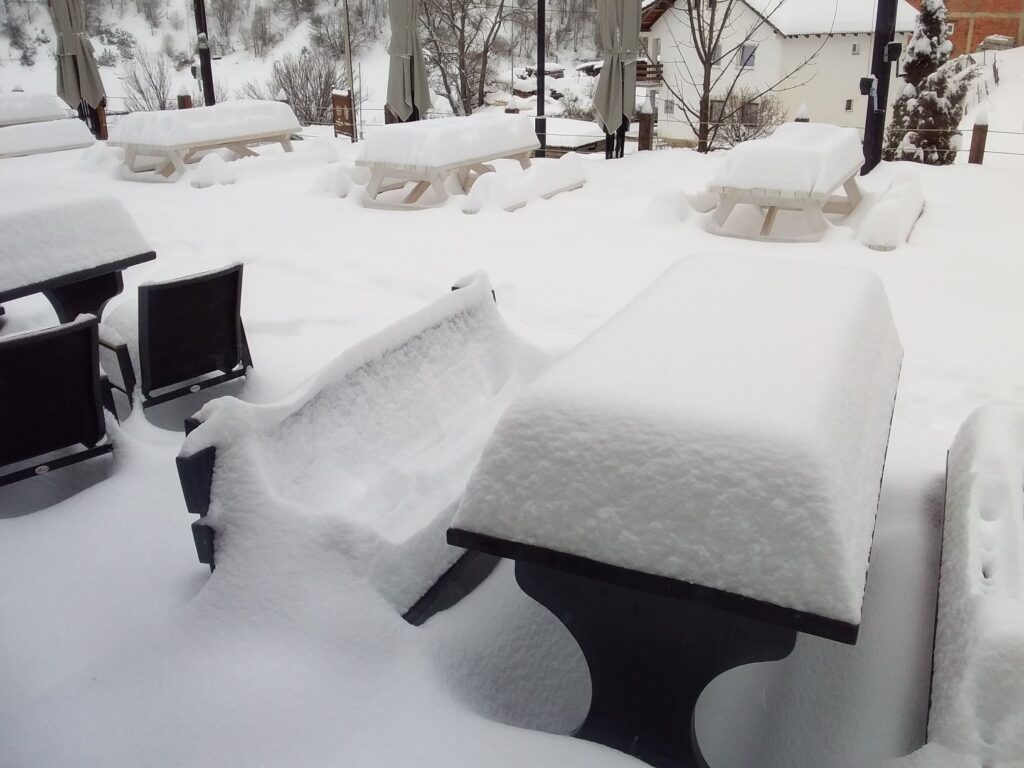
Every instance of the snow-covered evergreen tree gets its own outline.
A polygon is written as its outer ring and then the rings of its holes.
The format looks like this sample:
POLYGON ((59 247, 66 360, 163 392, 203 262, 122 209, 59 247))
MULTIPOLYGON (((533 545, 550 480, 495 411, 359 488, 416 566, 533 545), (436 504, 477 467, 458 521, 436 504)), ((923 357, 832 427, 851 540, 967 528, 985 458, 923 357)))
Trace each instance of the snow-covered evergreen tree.
POLYGON ((952 45, 947 36, 947 13, 944 0, 923 0, 913 36, 907 48, 903 76, 905 84, 893 107, 893 116, 888 131, 884 156, 888 160, 903 159, 938 165, 951 164, 960 146, 961 134, 957 129, 962 118, 969 85, 981 72, 969 57, 963 56, 951 60, 952 45))

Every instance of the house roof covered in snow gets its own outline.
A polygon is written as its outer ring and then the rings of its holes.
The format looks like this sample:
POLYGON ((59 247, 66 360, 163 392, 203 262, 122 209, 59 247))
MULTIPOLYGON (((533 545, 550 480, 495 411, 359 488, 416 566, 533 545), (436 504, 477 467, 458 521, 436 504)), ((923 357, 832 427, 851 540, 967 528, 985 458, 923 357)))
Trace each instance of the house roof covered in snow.
MULTIPOLYGON (((876 9, 875 0, 743 0, 754 12, 762 16, 771 27, 784 36, 862 33, 871 33, 874 28, 876 9)), ((644 6, 643 27, 648 30, 667 8, 683 0, 653 0, 644 6)), ((907 0, 898 0, 897 32, 909 32, 913 30, 917 12, 907 0)))

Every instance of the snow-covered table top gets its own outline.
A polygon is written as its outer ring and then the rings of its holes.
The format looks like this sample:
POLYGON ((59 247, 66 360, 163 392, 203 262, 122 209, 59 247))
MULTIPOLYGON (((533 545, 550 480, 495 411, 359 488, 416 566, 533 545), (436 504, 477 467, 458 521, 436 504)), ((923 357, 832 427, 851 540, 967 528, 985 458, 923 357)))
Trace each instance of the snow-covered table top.
POLYGON ((370 165, 377 164, 403 168, 444 168, 520 154, 540 148, 531 118, 515 115, 489 113, 480 115, 423 120, 413 122, 387 125, 373 132, 363 144, 359 160, 361 164, 370 165))
POLYGON ((48 121, 4 126, 0 127, 0 157, 10 157, 88 147, 94 143, 94 138, 85 123, 78 119, 59 119, 48 121))
POLYGON ((300 124, 288 104, 276 101, 238 100, 223 102, 209 107, 151 112, 137 112, 125 116, 110 129, 108 145, 116 146, 171 149, 216 144, 263 136, 276 136, 300 130, 300 124))
POLYGON ((855 129, 820 123, 792 123, 782 124, 767 138, 745 142, 729 151, 710 184, 712 189, 729 188, 745 190, 766 190, 786 194, 825 198, 852 175, 858 172, 864 161, 862 144, 855 129))
POLYGON ((0 198, 6 202, 0 210, 0 300, 8 300, 33 291, 32 286, 120 264, 153 258, 152 249, 121 202, 113 197, 94 195, 54 187, 0 186, 0 198))
POLYGON ((67 117, 71 112, 64 103, 55 94, 39 93, 11 92, 0 94, 0 126, 53 120, 67 117))
POLYGON ((452 527, 456 537, 465 532, 739 595, 856 628, 860 621, 869 552, 902 354, 885 291, 878 277, 868 271, 769 259, 713 255, 684 259, 527 388, 502 417, 474 473, 452 527))

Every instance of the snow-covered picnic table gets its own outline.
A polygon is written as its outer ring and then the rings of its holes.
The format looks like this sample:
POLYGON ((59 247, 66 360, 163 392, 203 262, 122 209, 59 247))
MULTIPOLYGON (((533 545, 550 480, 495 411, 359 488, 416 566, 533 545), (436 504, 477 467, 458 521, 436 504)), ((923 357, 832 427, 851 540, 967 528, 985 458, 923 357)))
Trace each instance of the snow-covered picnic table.
POLYGON ((268 143, 279 143, 287 153, 292 151, 291 138, 301 127, 291 108, 285 103, 273 101, 238 100, 192 109, 133 113, 125 116, 110 129, 109 146, 123 148, 125 152, 123 172, 126 178, 175 179, 185 171, 185 166, 198 152, 219 148, 229 149, 239 157, 256 156, 250 147, 268 143), (154 175, 146 176, 139 173, 153 169, 154 175))
POLYGON ((94 137, 85 123, 77 118, 71 118, 4 126, 0 128, 0 158, 15 157, 89 147, 95 142, 94 137))
POLYGON ((20 185, 0 188, 0 197, 6 202, 0 213, 0 303, 42 292, 52 304, 61 322, 70 322, 83 312, 100 317, 104 304, 123 289, 122 269, 155 258, 154 252, 122 203, 115 198, 52 187, 20 185))
POLYGON ((0 127, 6 126, 50 121, 68 117, 71 112, 55 94, 29 92, 19 92, 0 93, 0 127))
POLYGON ((455 176, 463 192, 468 192, 473 182, 482 174, 494 171, 490 161, 507 158, 518 160, 524 169, 530 166, 532 153, 540 146, 530 118, 501 114, 486 114, 467 117, 455 117, 388 125, 372 133, 363 145, 357 164, 368 168, 372 175, 366 190, 370 200, 375 202, 381 192, 403 188, 409 182, 416 184, 398 207, 415 207, 426 190, 432 187, 436 194, 435 205, 441 205, 447 198, 446 181, 451 174, 455 176))
POLYGON ((862 146, 856 130, 828 124, 794 122, 781 125, 767 138, 745 142, 729 151, 708 188, 721 199, 713 219, 722 228, 735 207, 742 203, 758 206, 766 211, 760 235, 770 237, 778 210, 801 210, 812 233, 818 234, 828 226, 824 213, 850 213, 860 203, 861 195, 857 177, 864 162, 862 146), (846 196, 834 194, 842 186, 846 196))
POLYGON ((782 658, 792 649, 796 630, 852 644, 858 636, 868 563, 902 353, 882 282, 868 271, 766 259, 715 255, 685 259, 529 386, 500 420, 474 472, 449 534, 450 543, 515 559, 519 584, 563 619, 584 650, 594 681, 594 702, 580 735, 628 751, 660 765, 682 765, 663 756, 700 753, 687 728, 701 690, 719 673, 739 664, 782 658), (624 668, 636 676, 628 686, 620 678, 624 668))

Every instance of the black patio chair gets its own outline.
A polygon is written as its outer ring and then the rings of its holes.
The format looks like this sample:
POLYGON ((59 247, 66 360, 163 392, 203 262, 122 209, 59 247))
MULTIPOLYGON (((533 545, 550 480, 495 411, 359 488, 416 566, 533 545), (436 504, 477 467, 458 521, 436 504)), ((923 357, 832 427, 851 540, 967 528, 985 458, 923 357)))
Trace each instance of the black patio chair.
POLYGON ((107 436, 102 409, 104 404, 113 409, 109 389, 99 367, 97 322, 96 317, 87 316, 73 322, 45 330, 0 338, 0 469, 19 468, 0 474, 0 487, 110 452, 114 449, 107 436), (82 449, 48 458, 50 454, 80 445, 82 449))
MULTIPOLYGON (((226 268, 161 283, 151 283, 138 287, 138 361, 143 408, 147 408, 246 375, 252 362, 240 313, 243 265, 237 264, 226 268)), ((109 333, 103 333, 100 340, 101 345, 115 353, 122 380, 117 387, 131 399, 136 380, 126 342, 109 333)))

